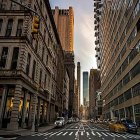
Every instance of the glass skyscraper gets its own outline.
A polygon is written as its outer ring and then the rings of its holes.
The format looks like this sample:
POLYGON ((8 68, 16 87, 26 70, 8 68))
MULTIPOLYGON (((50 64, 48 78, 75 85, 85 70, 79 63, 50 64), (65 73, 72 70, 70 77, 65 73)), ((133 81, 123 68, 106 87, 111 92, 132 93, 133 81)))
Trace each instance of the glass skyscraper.
POLYGON ((86 71, 84 72, 83 73, 83 102, 84 106, 87 106, 89 101, 89 87, 88 89, 89 83, 89 79, 88 72, 86 71))

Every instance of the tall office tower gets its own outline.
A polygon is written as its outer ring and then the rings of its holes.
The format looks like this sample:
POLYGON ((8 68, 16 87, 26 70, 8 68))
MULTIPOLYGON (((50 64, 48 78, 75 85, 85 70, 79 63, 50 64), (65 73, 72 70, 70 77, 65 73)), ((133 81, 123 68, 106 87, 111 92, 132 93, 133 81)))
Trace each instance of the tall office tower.
POLYGON ((77 62, 77 84, 79 93, 78 94, 79 97, 78 100, 79 98, 78 103, 78 107, 80 110, 80 96, 81 98, 80 93, 81 95, 80 91, 81 85, 80 87, 81 81, 81 69, 80 62, 77 62))
POLYGON ((57 7, 56 6, 54 10, 52 10, 52 11, 56 25, 60 38, 61 43, 63 48, 63 50, 70 52, 73 52, 74 51, 73 42, 74 36, 73 38, 74 34, 74 15, 73 8, 71 7, 68 8, 70 9, 60 9, 57 7))
POLYGON ((89 83, 89 112, 90 118, 93 118, 94 116, 94 112, 96 104, 96 94, 98 90, 99 90, 101 85, 100 82, 100 74, 98 70, 96 69, 92 69, 90 70, 89 83))
POLYGON ((73 110, 74 94, 74 74, 75 69, 74 58, 74 49, 73 45, 74 27, 74 15, 73 8, 71 7, 68 8, 70 9, 60 9, 57 7, 56 6, 54 10, 52 10, 52 11, 54 18, 58 33, 60 37, 60 42, 61 40, 62 47, 64 51, 65 59, 65 65, 68 70, 69 78, 69 110, 69 117, 73 116, 72 115, 73 110))
POLYGON ((139 99, 140 91, 140 34, 140 7, 139 9, 140 1, 138 0, 132 1, 122 1, 119 0, 115 1, 105 1, 103 4, 103 9, 101 17, 99 24, 99 28, 98 45, 96 48, 99 52, 97 55, 98 59, 100 59, 101 85, 102 97, 104 105, 103 114, 103 118, 112 118, 117 117, 118 119, 125 118, 129 118, 137 122, 139 121, 140 115, 140 97, 139 99))
POLYGON ((84 106, 87 106, 87 101, 89 101, 89 81, 88 72, 83 72, 83 102, 84 106))

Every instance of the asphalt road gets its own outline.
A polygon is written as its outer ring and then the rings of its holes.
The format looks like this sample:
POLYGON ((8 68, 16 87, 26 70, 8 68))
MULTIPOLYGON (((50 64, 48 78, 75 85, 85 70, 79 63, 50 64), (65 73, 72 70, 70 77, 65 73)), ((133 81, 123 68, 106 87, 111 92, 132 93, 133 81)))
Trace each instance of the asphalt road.
POLYGON ((75 123, 68 125, 67 125, 63 128, 56 128, 51 130, 44 133, 36 133, 30 136, 22 137, 16 139, 19 140, 32 140, 30 139, 37 140, 140 140, 140 135, 131 134, 127 133, 125 134, 111 133, 107 128, 103 128, 101 125, 97 124, 84 123, 78 122, 80 123, 75 123))

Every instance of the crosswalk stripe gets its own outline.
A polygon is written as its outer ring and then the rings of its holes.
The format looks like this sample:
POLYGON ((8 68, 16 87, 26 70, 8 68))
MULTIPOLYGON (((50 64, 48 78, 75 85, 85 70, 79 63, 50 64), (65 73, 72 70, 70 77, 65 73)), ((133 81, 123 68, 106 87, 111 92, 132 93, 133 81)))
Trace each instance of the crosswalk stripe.
POLYGON ((89 136, 89 132, 86 132, 87 136, 89 136))
POLYGON ((57 134, 57 136, 61 135, 63 132, 61 132, 57 134))
POLYGON ((125 138, 123 139, 127 139, 126 135, 120 134, 116 134, 119 136, 125 138))
POLYGON ((66 132, 62 135, 64 136, 69 132, 66 132))
POLYGON ((108 133, 106 133, 112 137, 114 137, 112 134, 108 133))
POLYGON ((121 137, 120 136, 119 134, 115 134, 113 133, 111 134, 117 137, 121 137))
POLYGON ((103 132, 101 133, 105 136, 109 136, 107 135, 103 132))
POLYGON ((99 136, 99 137, 103 136, 98 132, 96 132, 99 136))
POLYGON ((74 133, 72 132, 68 135, 72 135, 74 133))
POLYGON ((76 132, 75 135, 78 135, 78 132, 76 132))
MULTIPOLYGON (((77 136, 79 132, 81 136, 85 135, 86 134, 88 138, 90 135, 96 136, 100 136, 99 137, 103 136, 107 137, 108 136, 115 137, 119 137, 117 138, 121 137, 127 140, 128 138, 132 138, 139 139, 140 140, 140 136, 138 135, 126 134, 128 133, 124 134, 121 134, 115 133, 103 132, 105 131, 101 132, 96 131, 86 132, 84 134, 84 131, 79 131, 81 132, 76 131, 75 134, 77 136)), ((64 132, 60 131, 62 132, 58 131, 60 132, 52 132, 38 133, 33 134, 30 136, 49 136, 47 135, 51 136, 55 136, 54 135, 58 136, 62 135, 63 136, 67 135, 72 136, 70 135, 74 134, 74 132, 66 131, 68 132, 64 131, 66 132, 62 131, 64 132)))
POLYGON ((93 135, 95 136, 95 133, 93 131, 92 134, 93 135))

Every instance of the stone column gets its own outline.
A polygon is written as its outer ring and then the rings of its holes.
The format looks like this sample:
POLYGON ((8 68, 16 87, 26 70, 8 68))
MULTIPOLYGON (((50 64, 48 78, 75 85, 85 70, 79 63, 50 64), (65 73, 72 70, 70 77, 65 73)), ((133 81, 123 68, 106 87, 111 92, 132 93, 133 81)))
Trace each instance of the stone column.
POLYGON ((47 115, 47 121, 50 122, 51 112, 51 105, 49 101, 47 108, 48 106, 47 115))
POLYGON ((133 117, 133 121, 136 122, 135 110, 134 105, 132 105, 133 117))
POLYGON ((4 111, 5 106, 6 102, 7 91, 7 87, 5 85, 4 87, 2 96, 2 100, 0 110, 0 129, 2 127, 2 123, 4 111))
POLYGON ((26 125, 25 120, 27 111, 26 108, 27 99, 28 95, 28 91, 26 91, 24 95, 23 107, 22 112, 23 110, 22 115, 22 122, 21 126, 22 128, 26 128, 26 125))
POLYGON ((42 123, 44 123, 45 115, 45 110, 46 104, 45 106, 45 101, 43 101, 43 105, 42 118, 42 123))
POLYGON ((41 102, 39 97, 38 101, 38 105, 37 116, 37 123, 39 126, 40 122, 40 112, 41 102))
POLYGON ((31 125, 32 131, 35 131, 35 118, 36 112, 37 98, 37 94, 34 94, 32 98, 31 109, 32 109, 31 112, 31 125))
POLYGON ((12 130, 18 130, 18 124, 19 126, 18 121, 18 119, 19 107, 21 95, 22 90, 22 86, 19 84, 17 84, 15 88, 14 98, 13 103, 13 109, 12 110, 10 123, 8 125, 7 129, 12 130))
POLYGON ((33 105, 34 96, 35 95, 31 94, 30 104, 29 108, 29 112, 28 123, 28 127, 31 128, 32 126, 32 115, 33 107, 32 109, 33 105))

